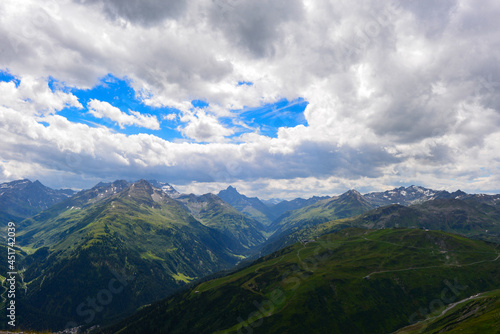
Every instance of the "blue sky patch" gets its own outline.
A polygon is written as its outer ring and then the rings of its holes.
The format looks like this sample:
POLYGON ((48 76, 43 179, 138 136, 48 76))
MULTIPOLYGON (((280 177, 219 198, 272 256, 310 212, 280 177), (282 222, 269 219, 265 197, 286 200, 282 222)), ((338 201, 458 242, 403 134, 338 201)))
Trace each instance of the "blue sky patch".
POLYGON ((247 108, 240 111, 238 119, 250 127, 257 129, 260 134, 275 138, 280 127, 294 127, 298 125, 307 125, 307 122, 304 116, 304 111, 308 104, 303 98, 299 98, 291 101, 283 99, 275 103, 253 108, 247 108))
POLYGON ((121 79, 110 74, 100 79, 100 83, 92 88, 87 90, 68 87, 63 83, 52 78, 49 79, 49 86, 53 91, 60 90, 71 93, 77 97, 85 109, 79 109, 71 107, 62 110, 57 113, 73 122, 86 123, 92 126, 104 126, 124 134, 131 135, 143 133, 152 134, 167 140, 171 140, 183 138, 182 136, 176 129, 179 124, 177 118, 169 120, 165 118, 170 114, 178 113, 178 109, 165 107, 158 108, 147 106, 137 97, 129 79, 125 78, 121 79), (105 102, 119 109, 122 113, 130 114, 130 110, 149 115, 155 116, 160 123, 160 130, 153 130, 142 127, 132 125, 122 128, 112 120, 105 118, 98 118, 89 113, 87 107, 89 103, 93 99, 105 102))
POLYGON ((18 86, 19 88, 20 80, 20 79, 10 73, 8 69, 4 70, 1 70, 0 68, 0 81, 3 82, 14 82, 17 88, 18 86))
POLYGON ((202 109, 208 107, 209 105, 208 103, 202 100, 192 100, 191 103, 192 104, 194 108, 198 108, 202 109))
MULTIPOLYGON (((118 78, 111 74, 100 79, 100 83, 90 89, 77 89, 51 77, 47 80, 51 91, 62 91, 74 94, 85 109, 80 109, 72 107, 67 107, 57 113, 72 122, 85 123, 93 127, 103 126, 123 134, 130 135, 144 133, 151 134, 170 141, 186 139, 177 128, 187 125, 179 120, 180 111, 174 108, 164 107, 156 108, 145 105, 137 96, 128 78, 118 78), (155 116, 160 124, 160 130, 155 130, 133 125, 129 125, 121 127, 112 119, 95 117, 88 110, 88 104, 93 99, 105 102, 119 109, 123 113, 131 115, 130 111, 135 111, 145 115, 155 116), (171 117, 173 113, 177 117, 171 117)), ((293 127, 300 124, 307 125, 303 112, 309 103, 302 98, 290 101, 285 98, 277 102, 253 108, 245 108, 241 110, 232 110, 233 117, 224 117, 218 120, 226 127, 236 131, 231 138, 237 137, 244 133, 256 132, 271 137, 276 137, 279 127, 293 127)), ((199 99, 191 100, 192 108, 206 109, 209 105, 206 101, 199 99)), ((252 85, 252 82, 240 82, 241 85, 252 85)))

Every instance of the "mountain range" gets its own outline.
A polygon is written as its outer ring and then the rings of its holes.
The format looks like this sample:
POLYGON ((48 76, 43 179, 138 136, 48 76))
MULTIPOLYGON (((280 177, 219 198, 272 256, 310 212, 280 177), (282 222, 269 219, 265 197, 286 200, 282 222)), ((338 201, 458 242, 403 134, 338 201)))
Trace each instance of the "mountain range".
POLYGON ((461 198, 468 195, 460 190, 458 190, 452 193, 442 190, 439 191, 413 185, 408 187, 401 187, 383 192, 373 192, 364 195, 365 199, 370 202, 374 206, 384 206, 392 204, 398 204, 406 206, 420 203, 431 200, 438 199, 461 198))
POLYGON ((145 308, 130 318, 103 331, 103 333, 253 333, 332 333, 388 333, 422 319, 425 315, 449 304, 475 294, 497 288, 500 281, 499 251, 495 245, 471 240, 442 232, 404 229, 367 230, 349 228, 335 234, 328 234, 305 243, 298 243, 256 261, 248 267, 227 276, 193 286, 188 290, 145 308))
POLYGON ((330 196, 314 196, 308 199, 297 198, 292 200, 281 200, 263 201, 256 197, 250 198, 239 193, 236 188, 229 186, 228 188, 219 192, 218 196, 225 201, 241 212, 259 221, 266 226, 270 225, 287 211, 293 211, 313 204, 321 200, 328 199, 330 196))
POLYGON ((274 235, 279 236, 300 229, 315 225, 335 219, 350 217, 360 214, 374 208, 360 193, 354 190, 351 190, 341 195, 317 201, 310 205, 291 211, 286 212, 273 222, 270 228, 274 231, 274 235))
MULTIPOLYGON (((387 231, 384 242, 396 244, 403 239, 408 242, 410 237, 420 240, 411 246, 403 246, 407 251, 421 249, 418 243, 426 244, 428 236, 443 248, 452 240, 479 248, 491 245, 496 249, 500 243, 500 195, 468 194, 458 191, 452 193, 415 186, 365 194, 352 190, 337 196, 317 196, 307 199, 265 201, 240 194, 235 188, 229 187, 218 194, 181 194, 169 184, 153 180, 102 182, 90 189, 78 192, 49 189, 37 181, 22 180, 0 184, 1 211, 6 221, 16 221, 19 264, 23 268, 19 288, 20 321, 26 328, 59 330, 70 327, 113 324, 127 316, 132 317, 113 328, 130 332, 139 318, 150 327, 152 332, 186 332, 187 328, 209 333, 216 327, 231 331, 237 330, 230 317, 254 307, 245 305, 255 294, 270 297, 270 286, 284 286, 279 279, 298 266, 307 265, 308 244, 314 245, 324 238, 345 238, 340 244, 349 245, 349 236, 357 235, 356 247, 340 254, 348 262, 339 265, 330 263, 341 276, 347 290, 362 288, 348 280, 351 269, 360 271, 371 256, 371 248, 361 244, 371 230, 387 231), (216 289, 209 288, 209 299, 198 299, 207 285, 216 289), (152 302, 160 313, 151 312, 151 305, 135 315, 131 315, 152 302), (198 321, 190 316, 190 312, 207 314, 198 321), (248 267, 255 271, 242 282, 242 273, 250 274, 248 267), (181 320, 164 321, 165 314, 181 320), (213 325, 205 324, 209 317, 216 320, 213 325), (219 314, 213 307, 226 311, 219 314), (300 262, 291 259, 293 253, 300 262), (227 307, 219 306, 225 300, 227 307), (267 266, 254 266, 265 262, 267 266), (356 262, 358 267, 347 265, 356 262)), ((305 311, 305 324, 312 321, 318 303, 336 312, 342 309, 343 321, 327 322, 327 328, 348 328, 358 316, 351 309, 361 300, 347 297, 333 306, 308 297, 305 289, 297 295, 297 301, 285 307, 293 313, 276 312, 273 322, 284 324, 305 311)), ((394 313, 387 322, 377 327, 379 331, 404 327, 400 317, 394 313)), ((371 290, 383 303, 392 302, 381 295, 394 290, 385 281, 371 290)), ((402 257, 389 258, 391 253, 380 264, 381 268, 400 268, 406 264, 402 257)), ((316 278, 306 286, 318 286, 323 292, 322 279, 334 274, 326 270, 319 276, 312 270, 316 278)), ((431 290, 422 291, 415 298, 406 296, 405 304, 433 296, 431 290)), ((498 274, 492 271, 494 279, 477 285, 477 291, 490 289, 498 274)), ((366 317, 375 317, 375 303, 366 308, 366 317)), ((271 332, 278 332, 285 327, 260 326, 271 332)), ((382 248, 373 251, 382 257, 387 248, 382 248)), ((244 318, 250 330, 255 323, 244 318)), ((450 249, 442 249, 440 254, 450 254, 450 249)), ((297 292, 284 290, 287 297, 297 292)), ((301 277, 308 277, 311 273, 306 270, 301 277)), ((415 289, 424 282, 416 280, 415 289)), ((466 270, 463 277, 474 275, 466 270)), ((439 261, 429 267, 441 266, 439 261)), ((4 276, 1 283, 6 290, 4 276)), ((297 324, 297 332, 304 329, 297 324)), ((487 275, 481 271, 477 277, 487 275)))
POLYGON ((30 180, 24 179, 0 184, 0 224, 5 224, 10 221, 19 221, 32 216, 67 198, 71 197, 75 192, 69 189, 55 190, 45 186, 38 181, 32 182, 30 180))
POLYGON ((269 225, 272 221, 274 216, 275 216, 270 209, 270 207, 264 204, 261 200, 256 197, 249 198, 247 196, 240 194, 234 187, 230 186, 228 188, 219 192, 218 196, 239 211, 256 220, 260 222, 265 225, 269 225))
POLYGON ((182 203, 173 199, 160 189, 143 180, 132 184, 122 181, 117 181, 110 184, 99 184, 88 191, 84 191, 21 223, 17 240, 25 249, 34 251, 25 260, 24 280, 28 288, 22 300, 29 306, 23 313, 25 323, 36 328, 63 328, 69 320, 77 324, 108 319, 130 313, 140 306, 170 294, 186 283, 214 272, 230 268, 243 258, 243 246, 234 238, 218 229, 207 227, 195 218, 182 203), (121 293, 112 296, 115 301, 101 312, 93 312, 86 301, 105 289, 119 271, 132 278, 121 293))
POLYGON ((189 212, 204 225, 220 231, 229 237, 235 240, 239 250, 242 254, 246 254, 253 248, 260 245, 266 240, 264 231, 264 227, 259 221, 255 220, 240 212, 225 202, 219 197, 210 193, 201 196, 197 196, 193 194, 187 195, 182 195, 176 198, 179 202, 183 203, 189 212))
POLYGON ((431 200, 406 207, 398 204, 394 204, 369 210, 359 215, 346 218, 333 220, 306 228, 296 230, 286 234, 274 236, 268 240, 261 250, 261 255, 270 253, 301 240, 307 240, 319 235, 331 233, 350 227, 370 229, 405 228, 415 228, 427 230, 438 230, 462 235, 469 238, 493 242, 500 244, 500 207, 492 195, 488 200, 485 196, 468 196, 465 200, 453 199, 441 199, 431 200), (477 198, 485 200, 479 202, 477 198))

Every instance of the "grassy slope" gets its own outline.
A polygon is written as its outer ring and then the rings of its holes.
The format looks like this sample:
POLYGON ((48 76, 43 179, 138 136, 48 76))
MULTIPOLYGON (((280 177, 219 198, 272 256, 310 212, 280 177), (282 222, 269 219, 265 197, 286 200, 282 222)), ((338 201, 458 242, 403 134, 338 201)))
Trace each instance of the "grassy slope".
POLYGON ((19 216, 17 216, 6 211, 4 211, 0 210, 0 225, 5 226, 6 226, 8 222, 15 222, 17 223, 25 219, 25 217, 19 216))
POLYGON ((288 211, 294 211, 313 204, 321 200, 329 199, 329 196, 323 196, 319 197, 315 196, 308 199, 297 198, 289 201, 285 200, 278 203, 270 207, 269 211, 271 212, 272 217, 273 221, 277 219, 288 211))
POLYGON ((475 201, 466 201, 450 199, 430 201, 409 207, 394 205, 374 209, 358 216, 330 221, 277 238, 271 239, 264 247, 263 254, 268 254, 300 240, 304 240, 350 227, 356 227, 374 229, 399 227, 404 228, 425 228, 433 230, 440 230, 452 233, 457 233, 471 238, 500 243, 500 208, 475 201))
POLYGON ((200 196, 190 195, 182 196, 177 199, 183 203, 190 211, 193 216, 206 226, 216 229, 220 231, 229 237, 234 239, 237 243, 239 250, 244 253, 248 253, 251 249, 262 244, 265 240, 264 233, 264 226, 257 221, 244 215, 215 195, 210 194, 200 196))
POLYGON ((228 189, 220 191, 218 194, 219 197, 228 203, 242 213, 266 226, 270 225, 272 221, 270 213, 270 209, 256 197, 250 198, 244 195, 238 193, 236 189, 229 187, 228 189))
POLYGON ((493 245, 439 232, 401 229, 375 230, 346 229, 338 233, 327 235, 304 245, 299 243, 263 258, 246 268, 228 276, 203 283, 186 292, 148 307, 108 331, 109 333, 230 333, 255 331, 255 333, 322 333, 326 332, 357 333, 387 333, 408 324, 410 315, 440 296, 447 283, 456 281, 461 290, 456 290, 458 295, 464 297, 496 287, 500 282, 500 271, 497 248, 493 245))
MULTIPOLYGON (((9 269, 9 268, 7 244, 6 238, 5 245, 0 245, 0 254, 3 254, 0 258, 0 308, 6 312, 7 304, 5 303, 11 300, 8 296, 8 282, 6 282, 6 276, 11 276, 6 273, 13 271, 9 269)), ((15 262, 14 264, 16 272, 18 272, 18 275, 16 275, 16 298, 14 299, 18 307, 20 302, 18 298, 20 292, 25 286, 23 279, 25 272, 23 269, 24 267, 24 260, 27 255, 23 250, 16 246, 15 249, 15 262)), ((0 329, 7 329, 12 328, 6 323, 9 319, 5 317, 0 320, 0 329)))
POLYGON ((86 225, 99 213, 101 209, 97 204, 123 190, 129 186, 128 182, 119 180, 109 185, 98 185, 89 190, 81 191, 74 196, 56 204, 34 216, 21 222, 19 225, 18 238, 23 245, 32 248, 38 248, 44 246, 50 246, 60 241, 68 234, 86 225))
POLYGON ((28 217, 32 216, 40 212, 42 210, 38 207, 34 207, 16 197, 12 194, 5 194, 0 200, 0 208, 2 208, 0 211, 0 223, 2 226, 7 224, 10 220, 17 223, 28 217))
POLYGON ((349 219, 334 221, 317 227, 317 230, 311 229, 314 234, 323 233, 327 233, 330 227, 336 229, 340 226, 349 226, 367 228, 374 228, 411 227, 424 228, 462 234, 471 238, 496 242, 500 242, 500 210, 492 206, 486 204, 473 201, 465 201, 450 199, 443 200, 435 200, 409 207, 394 205, 376 209, 360 216, 349 219))
POLYGON ((335 219, 356 216, 373 208, 358 192, 351 191, 335 198, 322 200, 310 205, 297 210, 291 211, 287 213, 273 223, 271 229, 275 231, 273 237, 281 236, 307 227, 317 225, 335 219))
MULTIPOLYGON (((52 229, 31 225, 37 233, 23 239, 27 246, 35 247, 43 241, 43 246, 25 260, 28 266, 25 279, 29 282, 26 299, 30 305, 25 314, 35 315, 24 318, 24 324, 38 328, 60 328, 69 320, 79 323, 90 318, 77 313, 78 305, 95 296, 115 278, 113 272, 125 271, 131 278, 122 292, 113 296, 113 301, 95 315, 97 320, 108 319, 134 311, 137 307, 165 296, 192 280, 234 265, 241 258, 231 252, 231 243, 222 233, 204 226, 196 220, 177 202, 154 191, 147 184, 138 184, 83 209, 70 209, 46 222, 52 229)), ((30 233, 30 227, 24 231, 26 235, 30 233)))
POLYGON ((500 333, 500 290, 494 290, 466 300, 456 305, 445 313, 430 317, 429 319, 394 332, 398 334, 443 333, 460 333, 464 334, 487 333, 500 333))
POLYGON ((65 199, 67 194, 71 193, 71 191, 65 192, 67 191, 54 190, 46 187, 37 181, 33 183, 28 180, 20 180, 9 183, 11 187, 16 184, 12 189, 7 185, 8 188, 1 188, 2 195, 0 195, 0 225, 6 224, 7 222, 12 221, 18 223, 27 218, 35 215, 50 206, 65 199))

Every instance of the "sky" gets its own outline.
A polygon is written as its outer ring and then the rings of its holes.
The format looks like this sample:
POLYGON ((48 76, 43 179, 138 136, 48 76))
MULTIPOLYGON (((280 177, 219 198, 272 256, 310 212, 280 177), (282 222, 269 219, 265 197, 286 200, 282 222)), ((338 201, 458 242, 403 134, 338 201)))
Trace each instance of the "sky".
POLYGON ((231 184, 246 195, 264 198, 289 198, 339 194, 351 188, 362 192, 379 191, 415 184, 430 188, 500 194, 500 2, 493 0, 324 1, 320 0, 64 0, 2 0, 0 6, 0 183, 29 177, 53 188, 88 189, 100 181, 154 179, 172 184, 183 193, 217 192, 231 184))

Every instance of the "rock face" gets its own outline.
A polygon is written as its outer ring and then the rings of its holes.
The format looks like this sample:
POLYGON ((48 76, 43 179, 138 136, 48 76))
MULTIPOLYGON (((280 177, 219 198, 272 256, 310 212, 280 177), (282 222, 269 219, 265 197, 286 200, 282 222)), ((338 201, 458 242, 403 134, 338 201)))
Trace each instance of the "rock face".
POLYGON ((246 196, 241 194, 234 187, 230 186, 225 190, 223 190, 218 193, 218 196, 223 200, 228 203, 239 211, 256 220, 265 225, 271 224, 272 220, 272 215, 270 209, 261 201, 256 197, 250 198, 246 196))
POLYGON ((413 185, 408 187, 401 187, 383 192, 373 192, 364 195, 365 199, 367 200, 375 206, 384 206, 392 204, 398 204, 406 206, 440 198, 454 198, 458 196, 462 196, 463 192, 450 193, 446 191, 438 191, 418 186, 413 185))
POLYGON ((14 221, 18 222, 24 219, 32 216, 67 198, 71 197, 75 192, 69 189, 61 190, 55 190, 45 186, 38 181, 32 182, 28 179, 24 179, 0 184, 0 223, 4 224, 9 221, 14 221))

